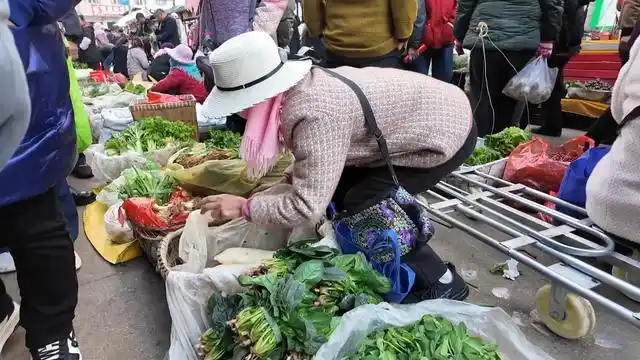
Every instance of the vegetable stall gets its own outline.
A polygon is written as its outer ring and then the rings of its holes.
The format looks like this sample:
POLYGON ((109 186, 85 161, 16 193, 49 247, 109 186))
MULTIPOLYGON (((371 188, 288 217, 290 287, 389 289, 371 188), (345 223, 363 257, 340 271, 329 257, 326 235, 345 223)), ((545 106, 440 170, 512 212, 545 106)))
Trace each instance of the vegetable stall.
MULTIPOLYGON (((243 219, 221 222, 197 211, 201 198, 217 194, 231 194, 248 197, 257 192, 274 193, 286 190, 285 171, 293 162, 291 153, 283 153, 272 170, 260 179, 248 178, 246 164, 240 157, 241 136, 227 130, 209 129, 204 136, 196 129, 197 119, 168 118, 164 112, 142 117, 133 114, 140 104, 151 104, 157 100, 178 102, 182 99, 151 94, 141 84, 109 82, 107 75, 94 80, 90 75, 84 87, 85 102, 91 115, 96 143, 87 148, 86 155, 99 183, 97 201, 85 210, 85 227, 89 240, 107 261, 118 264, 143 254, 166 280, 167 301, 172 320, 172 338, 168 358, 181 360, 254 359, 320 360, 363 359, 461 359, 465 360, 544 359, 546 355, 527 341, 509 317, 501 309, 490 309, 489 320, 480 317, 487 309, 471 304, 448 302, 434 313, 424 310, 437 302, 391 305, 392 281, 361 253, 342 254, 328 221, 317 229, 264 229, 243 219), (420 316, 407 316, 404 323, 374 317, 407 310, 420 316), (366 329, 355 329, 349 316, 365 311, 366 329), (489 331, 488 327, 509 329, 509 334, 489 331), (470 311, 477 316, 464 317, 470 311)), ((497 134, 488 136, 465 163, 465 167, 476 168, 499 162, 509 169, 509 159, 516 157, 524 146, 536 140, 527 132, 514 127, 497 134)), ((557 156, 557 152, 548 151, 548 157, 557 156)))

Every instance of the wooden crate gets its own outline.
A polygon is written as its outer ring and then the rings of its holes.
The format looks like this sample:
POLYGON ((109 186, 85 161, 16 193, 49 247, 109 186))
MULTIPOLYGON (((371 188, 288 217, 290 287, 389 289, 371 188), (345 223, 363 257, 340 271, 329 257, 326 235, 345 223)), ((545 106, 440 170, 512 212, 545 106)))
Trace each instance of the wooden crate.
POLYGON ((139 100, 130 106, 130 110, 134 120, 140 120, 145 118, 158 116, 170 121, 181 121, 193 127, 194 129, 194 138, 198 141, 198 127, 196 111, 196 98, 192 95, 180 95, 179 98, 183 101, 171 103, 149 104, 146 99, 139 100))

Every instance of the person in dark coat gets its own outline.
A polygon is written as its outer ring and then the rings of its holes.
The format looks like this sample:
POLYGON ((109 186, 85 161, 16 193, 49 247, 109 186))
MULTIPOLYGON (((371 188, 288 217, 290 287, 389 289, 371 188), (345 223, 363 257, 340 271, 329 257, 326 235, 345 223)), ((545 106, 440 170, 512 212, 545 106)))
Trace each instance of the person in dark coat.
POLYGON ((454 27, 455 47, 458 54, 462 54, 463 48, 472 49, 469 60, 470 85, 474 100, 477 104, 474 116, 478 126, 478 135, 481 137, 498 132, 512 125, 516 109, 517 101, 501 93, 512 77, 518 72, 533 58, 537 56, 549 57, 552 53, 554 41, 558 38, 563 19, 563 0, 524 1, 518 0, 458 0, 457 15, 454 27))
POLYGON ((165 43, 161 45, 161 49, 154 55, 154 58, 151 63, 148 70, 148 76, 152 78, 157 81, 163 80, 169 73, 171 66, 170 62, 171 58, 166 50, 174 48, 173 44, 169 43, 165 43))
POLYGON ((113 50, 113 72, 122 74, 128 78, 127 57, 129 40, 125 35, 117 41, 113 50))
POLYGON ((159 22, 159 27, 156 31, 156 38, 159 44, 166 43, 170 43, 176 46, 180 45, 180 39, 178 25, 175 19, 172 17, 165 11, 161 9, 157 9, 155 15, 159 22))
POLYGON ((81 14, 79 17, 81 26, 82 26, 83 37, 78 45, 79 49, 79 61, 86 64, 90 68, 94 70, 98 70, 103 59, 102 55, 96 45, 94 29, 92 25, 87 22, 81 14))
POLYGON ((552 55, 548 60, 549 67, 558 69, 558 73, 555 84, 550 97, 542 106, 545 122, 540 128, 532 130, 533 132, 541 135, 554 136, 561 136, 564 122, 561 106, 561 100, 566 96, 563 73, 564 68, 571 58, 579 53, 584 32, 584 25, 586 18, 586 7, 591 0, 565 0, 564 5, 563 21, 558 40, 554 43, 552 55))
POLYGON ((143 37, 148 36, 153 33, 152 32, 150 26, 150 22, 149 20, 145 18, 144 14, 140 13, 136 13, 136 30, 135 35, 139 37, 143 37))

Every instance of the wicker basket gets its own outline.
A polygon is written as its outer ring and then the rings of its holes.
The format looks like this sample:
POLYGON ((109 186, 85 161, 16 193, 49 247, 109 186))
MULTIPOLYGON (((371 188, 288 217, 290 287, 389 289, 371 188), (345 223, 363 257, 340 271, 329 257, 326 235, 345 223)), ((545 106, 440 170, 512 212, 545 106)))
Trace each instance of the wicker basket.
POLYGON ((138 120, 150 117, 158 116, 169 121, 181 121, 193 127, 194 129, 194 138, 198 141, 198 127, 196 111, 196 98, 192 95, 181 95, 177 96, 182 100, 181 102, 154 104, 148 104, 146 99, 141 99, 129 107, 134 120, 138 120))
POLYGON ((157 270, 161 275, 165 279, 174 266, 179 265, 183 263, 179 256, 179 240, 184 229, 180 229, 171 233, 170 233, 163 238, 160 243, 157 250, 157 270))
POLYGON ((158 251, 161 242, 168 234, 183 230, 184 224, 161 229, 157 229, 149 228, 138 225, 131 221, 129 221, 133 231, 134 237, 138 240, 147 260, 151 263, 156 271, 162 274, 158 256, 158 251))

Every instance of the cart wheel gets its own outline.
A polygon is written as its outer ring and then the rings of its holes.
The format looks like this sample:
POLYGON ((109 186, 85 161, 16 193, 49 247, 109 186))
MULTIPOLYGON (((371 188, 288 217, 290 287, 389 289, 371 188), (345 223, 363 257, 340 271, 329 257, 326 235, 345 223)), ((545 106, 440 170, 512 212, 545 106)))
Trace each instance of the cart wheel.
POLYGON ((581 297, 571 293, 567 294, 566 301, 565 318, 561 320, 556 319, 551 316, 550 299, 551 301, 551 285, 545 285, 539 289, 536 295, 536 308, 543 323, 554 333, 566 339, 578 339, 587 336, 595 329, 596 321, 595 311, 589 301, 581 297))

